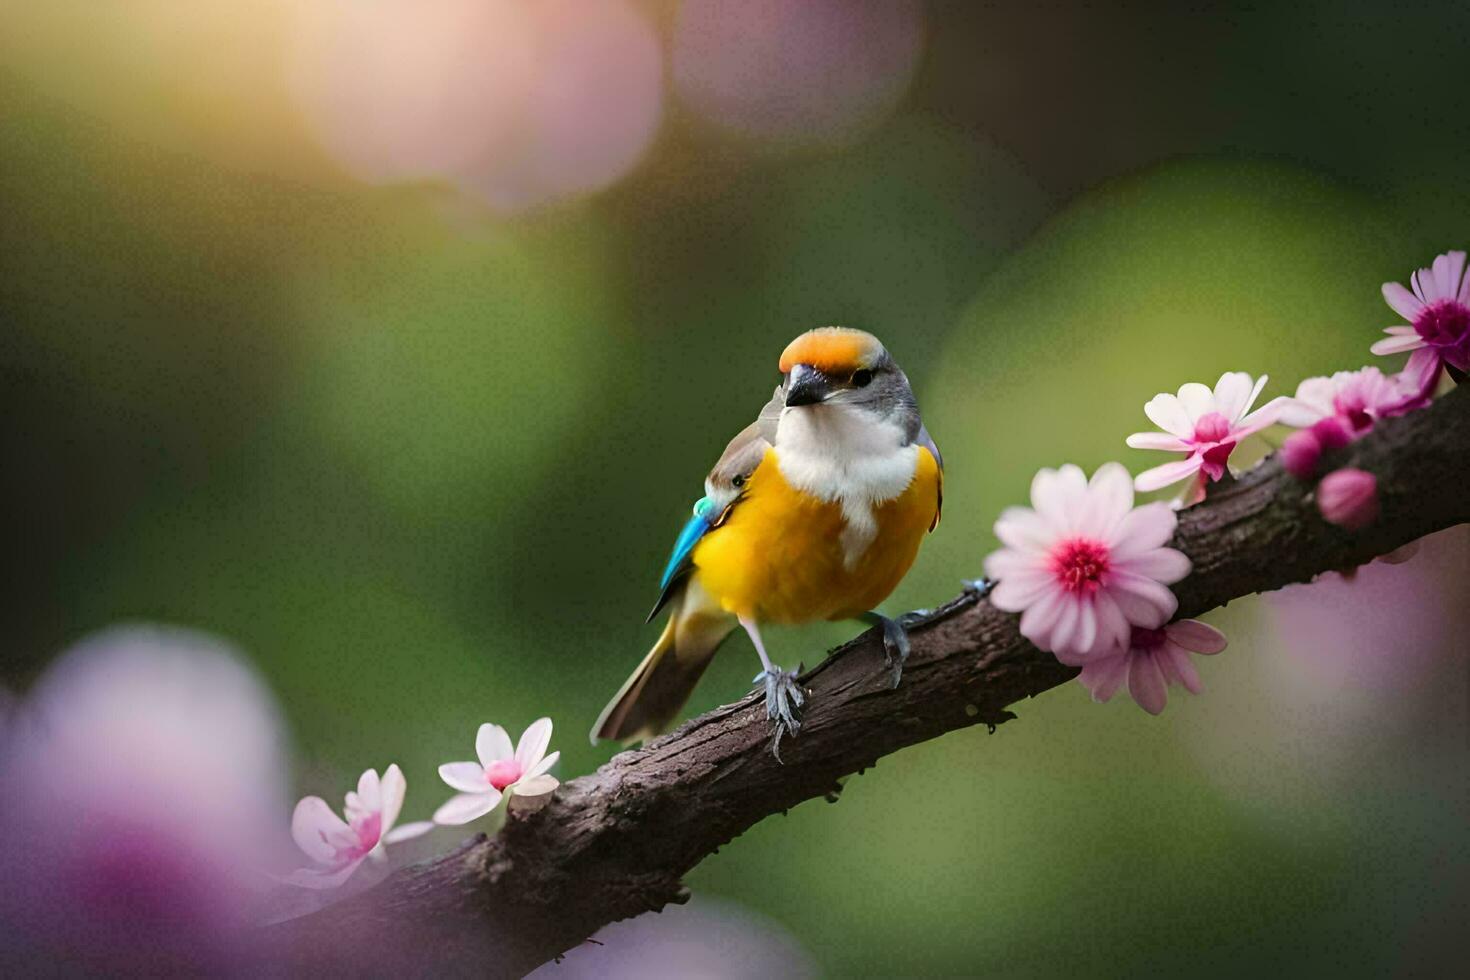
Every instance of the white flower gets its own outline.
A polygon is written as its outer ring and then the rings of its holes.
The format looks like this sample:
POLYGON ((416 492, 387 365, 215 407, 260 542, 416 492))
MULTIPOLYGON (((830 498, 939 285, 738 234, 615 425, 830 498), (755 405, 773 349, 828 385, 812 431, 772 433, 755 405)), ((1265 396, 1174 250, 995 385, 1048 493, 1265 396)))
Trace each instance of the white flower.
POLYGON ((546 753, 553 727, 549 718, 542 717, 528 726, 513 751, 508 733, 500 726, 487 723, 480 726, 476 739, 476 751, 480 762, 452 762, 439 766, 439 773, 446 784, 460 792, 441 806, 433 816, 434 823, 445 825, 460 825, 468 823, 492 811, 504 795, 536 796, 552 792, 560 783, 547 773, 559 759, 559 752, 546 753))
POLYGON ((337 815, 321 797, 309 796, 298 803, 292 818, 292 835, 299 848, 316 863, 314 867, 299 869, 281 879, 285 882, 307 888, 324 889, 337 887, 344 883, 365 859, 384 860, 384 845, 420 836, 434 826, 428 822, 417 822, 394 829, 406 792, 406 781, 398 765, 388 766, 381 779, 375 769, 366 770, 359 779, 357 790, 346 793, 344 810, 345 820, 337 815))
POLYGON ((1194 381, 1181 386, 1177 394, 1159 393, 1144 406, 1145 413, 1163 432, 1134 433, 1125 440, 1130 447, 1184 453, 1185 459, 1161 465, 1138 475, 1133 483, 1140 493, 1156 490, 1201 473, 1213 482, 1225 476, 1227 459, 1242 440, 1274 423, 1281 408, 1281 399, 1274 400, 1254 412, 1250 410, 1268 379, 1263 375, 1253 384, 1249 375, 1242 372, 1227 372, 1221 376, 1213 390, 1194 381))

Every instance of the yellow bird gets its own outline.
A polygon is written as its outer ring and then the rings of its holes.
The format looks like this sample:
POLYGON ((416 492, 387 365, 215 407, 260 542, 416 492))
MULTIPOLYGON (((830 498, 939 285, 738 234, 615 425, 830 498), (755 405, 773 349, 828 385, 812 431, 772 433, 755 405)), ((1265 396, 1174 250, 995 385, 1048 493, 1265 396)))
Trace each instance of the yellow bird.
POLYGON ((939 523, 942 496, 942 458, 923 424, 907 378, 876 337, 862 331, 830 326, 805 333, 788 345, 778 361, 783 380, 756 421, 733 439, 705 482, 706 494, 678 539, 662 580, 663 592, 649 619, 667 605, 671 613, 660 638, 596 722, 591 737, 625 740, 655 736, 670 727, 721 642, 739 625, 747 632, 764 666, 755 681, 765 686, 767 713, 779 734, 800 729, 797 711, 804 699, 794 673, 773 665, 761 639, 760 624, 856 619, 881 626, 893 685, 897 685, 909 646, 902 624, 875 612, 911 567, 923 537, 939 523))

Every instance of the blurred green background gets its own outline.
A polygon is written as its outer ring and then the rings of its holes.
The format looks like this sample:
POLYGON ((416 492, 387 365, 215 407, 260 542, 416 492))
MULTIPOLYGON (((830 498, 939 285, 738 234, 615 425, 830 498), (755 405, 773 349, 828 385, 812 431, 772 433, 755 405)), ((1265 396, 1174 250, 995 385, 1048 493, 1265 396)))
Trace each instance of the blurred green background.
MULTIPOLYGON (((385 177, 347 158, 301 92, 314 52, 294 3, 0 5, 0 358, 9 564, 3 685, 22 691, 59 649, 115 621, 162 620, 217 632, 248 650, 289 713, 303 790, 335 798, 362 768, 398 761, 409 775, 408 819, 424 818, 444 795, 433 766, 468 753, 477 724, 554 718, 563 779, 592 769, 613 753, 583 734, 657 634, 642 623, 663 559, 711 461, 770 394, 780 349, 801 330, 834 322, 875 331, 907 370, 948 465, 945 519, 888 611, 939 603, 980 570, 999 508, 1022 501, 1037 466, 1122 460, 1136 471, 1159 460, 1123 447, 1150 395, 1233 369, 1272 375, 1266 395, 1289 394, 1301 378, 1370 362, 1367 347, 1390 321, 1378 285, 1467 242, 1470 12, 1462 5, 1285 4, 1241 7, 895 4, 921 41, 854 121, 791 132, 720 124, 679 56, 701 4, 624 4, 652 67, 657 123, 633 156, 587 186, 508 206, 459 172, 385 177)), ((848 786, 838 807, 812 803, 762 824, 696 869, 690 885, 777 919, 828 973, 1076 974, 1423 971, 1439 964, 1468 923, 1467 537, 1450 533, 1408 564, 1236 604, 1209 617, 1231 636, 1230 651, 1202 666, 1209 692, 1150 718, 1124 699, 1099 708, 1074 684, 1027 705, 999 732, 963 731, 894 756, 848 786)), ((798 24, 761 0, 740 31, 797 31, 788 55, 885 28, 880 22, 798 24)), ((697 693, 691 713, 736 698, 756 668, 747 641, 733 637, 697 693)), ((776 660, 811 663, 851 627, 774 630, 776 660)), ((821 98, 841 95, 795 72, 785 83, 821 98)), ((573 113, 576 138, 598 135, 573 113)))

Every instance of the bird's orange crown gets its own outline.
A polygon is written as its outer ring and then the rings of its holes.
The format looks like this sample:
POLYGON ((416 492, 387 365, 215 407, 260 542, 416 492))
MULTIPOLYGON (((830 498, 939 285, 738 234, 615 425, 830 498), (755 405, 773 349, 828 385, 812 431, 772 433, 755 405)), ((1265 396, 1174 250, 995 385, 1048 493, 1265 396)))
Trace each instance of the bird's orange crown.
POLYGON ((826 374, 841 375, 872 366, 882 354, 883 347, 876 337, 864 331, 841 327, 825 327, 809 331, 796 338, 784 349, 779 362, 779 368, 783 374, 798 364, 807 364, 826 374))

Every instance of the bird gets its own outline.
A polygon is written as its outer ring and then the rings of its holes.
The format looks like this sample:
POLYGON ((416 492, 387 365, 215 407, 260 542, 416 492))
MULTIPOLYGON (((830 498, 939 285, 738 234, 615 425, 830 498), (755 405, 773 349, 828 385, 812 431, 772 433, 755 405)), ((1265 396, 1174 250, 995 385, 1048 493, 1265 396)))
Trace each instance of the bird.
POLYGON ((857 620, 881 628, 889 686, 898 686, 910 647, 904 622, 875 611, 911 568, 923 539, 938 526, 943 504, 943 458, 923 423, 909 380, 882 343, 869 332, 843 327, 823 327, 803 333, 786 346, 778 361, 782 380, 755 420, 731 440, 704 482, 705 491, 677 539, 660 581, 661 593, 647 620, 667 608, 669 616, 657 642, 599 716, 590 738, 631 742, 659 735, 672 725, 718 648, 738 625, 748 636, 763 666, 753 683, 764 690, 766 714, 775 729, 774 751, 784 734, 796 735, 806 697, 796 675, 772 662, 759 632, 762 625, 857 620))

